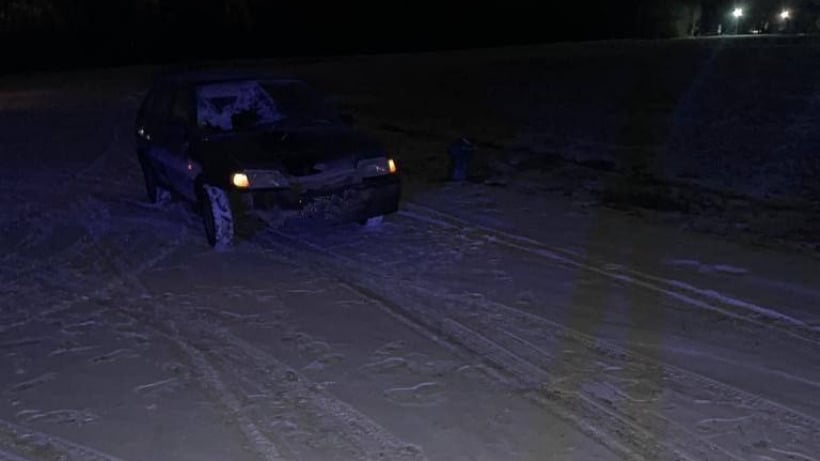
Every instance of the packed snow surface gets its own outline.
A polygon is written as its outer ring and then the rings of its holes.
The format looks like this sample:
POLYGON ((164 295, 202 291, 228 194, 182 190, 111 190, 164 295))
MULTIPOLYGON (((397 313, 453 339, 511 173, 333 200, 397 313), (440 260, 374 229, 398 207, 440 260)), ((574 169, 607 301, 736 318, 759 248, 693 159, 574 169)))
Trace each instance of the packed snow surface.
MULTIPOLYGON (((97 73, 98 82, 55 75, 6 85, 0 92, 0 261, 0 459, 16 460, 473 460, 596 459, 820 460, 820 271, 809 255, 742 246, 723 239, 641 220, 622 212, 532 188, 513 179, 505 186, 407 181, 401 211, 377 225, 242 230, 234 246, 218 253, 207 246, 199 216, 182 201, 148 206, 133 144, 133 115, 143 93, 146 71, 97 73)), ((405 157, 424 149, 428 141, 406 133, 401 139, 405 157)), ((338 75, 360 75, 353 61, 338 65, 338 75)))

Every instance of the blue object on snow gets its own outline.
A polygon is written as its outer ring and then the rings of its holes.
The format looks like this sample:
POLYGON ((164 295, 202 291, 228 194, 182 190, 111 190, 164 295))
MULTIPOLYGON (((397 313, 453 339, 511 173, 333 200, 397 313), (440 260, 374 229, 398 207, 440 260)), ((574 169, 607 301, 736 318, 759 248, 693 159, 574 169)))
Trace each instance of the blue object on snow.
POLYGON ((454 181, 465 181, 467 178, 467 172, 469 161, 474 153, 475 151, 475 145, 466 138, 462 137, 449 146, 448 151, 451 161, 451 179, 454 181))

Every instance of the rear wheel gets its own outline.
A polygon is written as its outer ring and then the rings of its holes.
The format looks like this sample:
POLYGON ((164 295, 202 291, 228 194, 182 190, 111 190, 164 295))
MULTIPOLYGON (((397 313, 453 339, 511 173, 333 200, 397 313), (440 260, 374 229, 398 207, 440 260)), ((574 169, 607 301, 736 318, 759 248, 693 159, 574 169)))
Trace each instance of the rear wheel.
POLYGON ((201 201, 201 209, 207 241, 213 247, 219 249, 224 249, 231 245, 234 235, 234 218, 227 192, 223 189, 205 184, 202 188, 201 201))

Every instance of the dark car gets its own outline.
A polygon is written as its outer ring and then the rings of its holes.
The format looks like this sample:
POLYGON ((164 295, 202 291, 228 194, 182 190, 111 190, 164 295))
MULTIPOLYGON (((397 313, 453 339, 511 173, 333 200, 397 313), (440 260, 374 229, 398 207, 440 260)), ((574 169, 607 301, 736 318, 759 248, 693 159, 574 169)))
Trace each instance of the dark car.
POLYGON ((151 202, 161 202, 173 195, 189 200, 201 210, 208 242, 214 247, 231 244, 237 219, 256 215, 267 222, 284 222, 279 218, 291 216, 379 224, 383 215, 397 211, 400 192, 400 183, 395 162, 376 141, 353 127, 350 121, 335 110, 322 95, 298 79, 206 72, 188 72, 159 77, 146 96, 136 118, 137 154, 143 170, 148 197, 151 202))

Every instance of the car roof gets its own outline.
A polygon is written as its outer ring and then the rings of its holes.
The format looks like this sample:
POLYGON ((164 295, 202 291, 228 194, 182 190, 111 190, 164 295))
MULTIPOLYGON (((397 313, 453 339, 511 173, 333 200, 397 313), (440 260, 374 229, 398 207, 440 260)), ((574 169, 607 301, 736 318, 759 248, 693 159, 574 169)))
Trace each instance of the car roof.
POLYGON ((246 80, 258 80, 288 82, 296 82, 305 83, 301 80, 291 76, 279 75, 255 69, 197 69, 193 70, 175 70, 167 71, 158 75, 156 79, 157 82, 168 83, 179 85, 194 85, 217 82, 239 81, 246 80))

